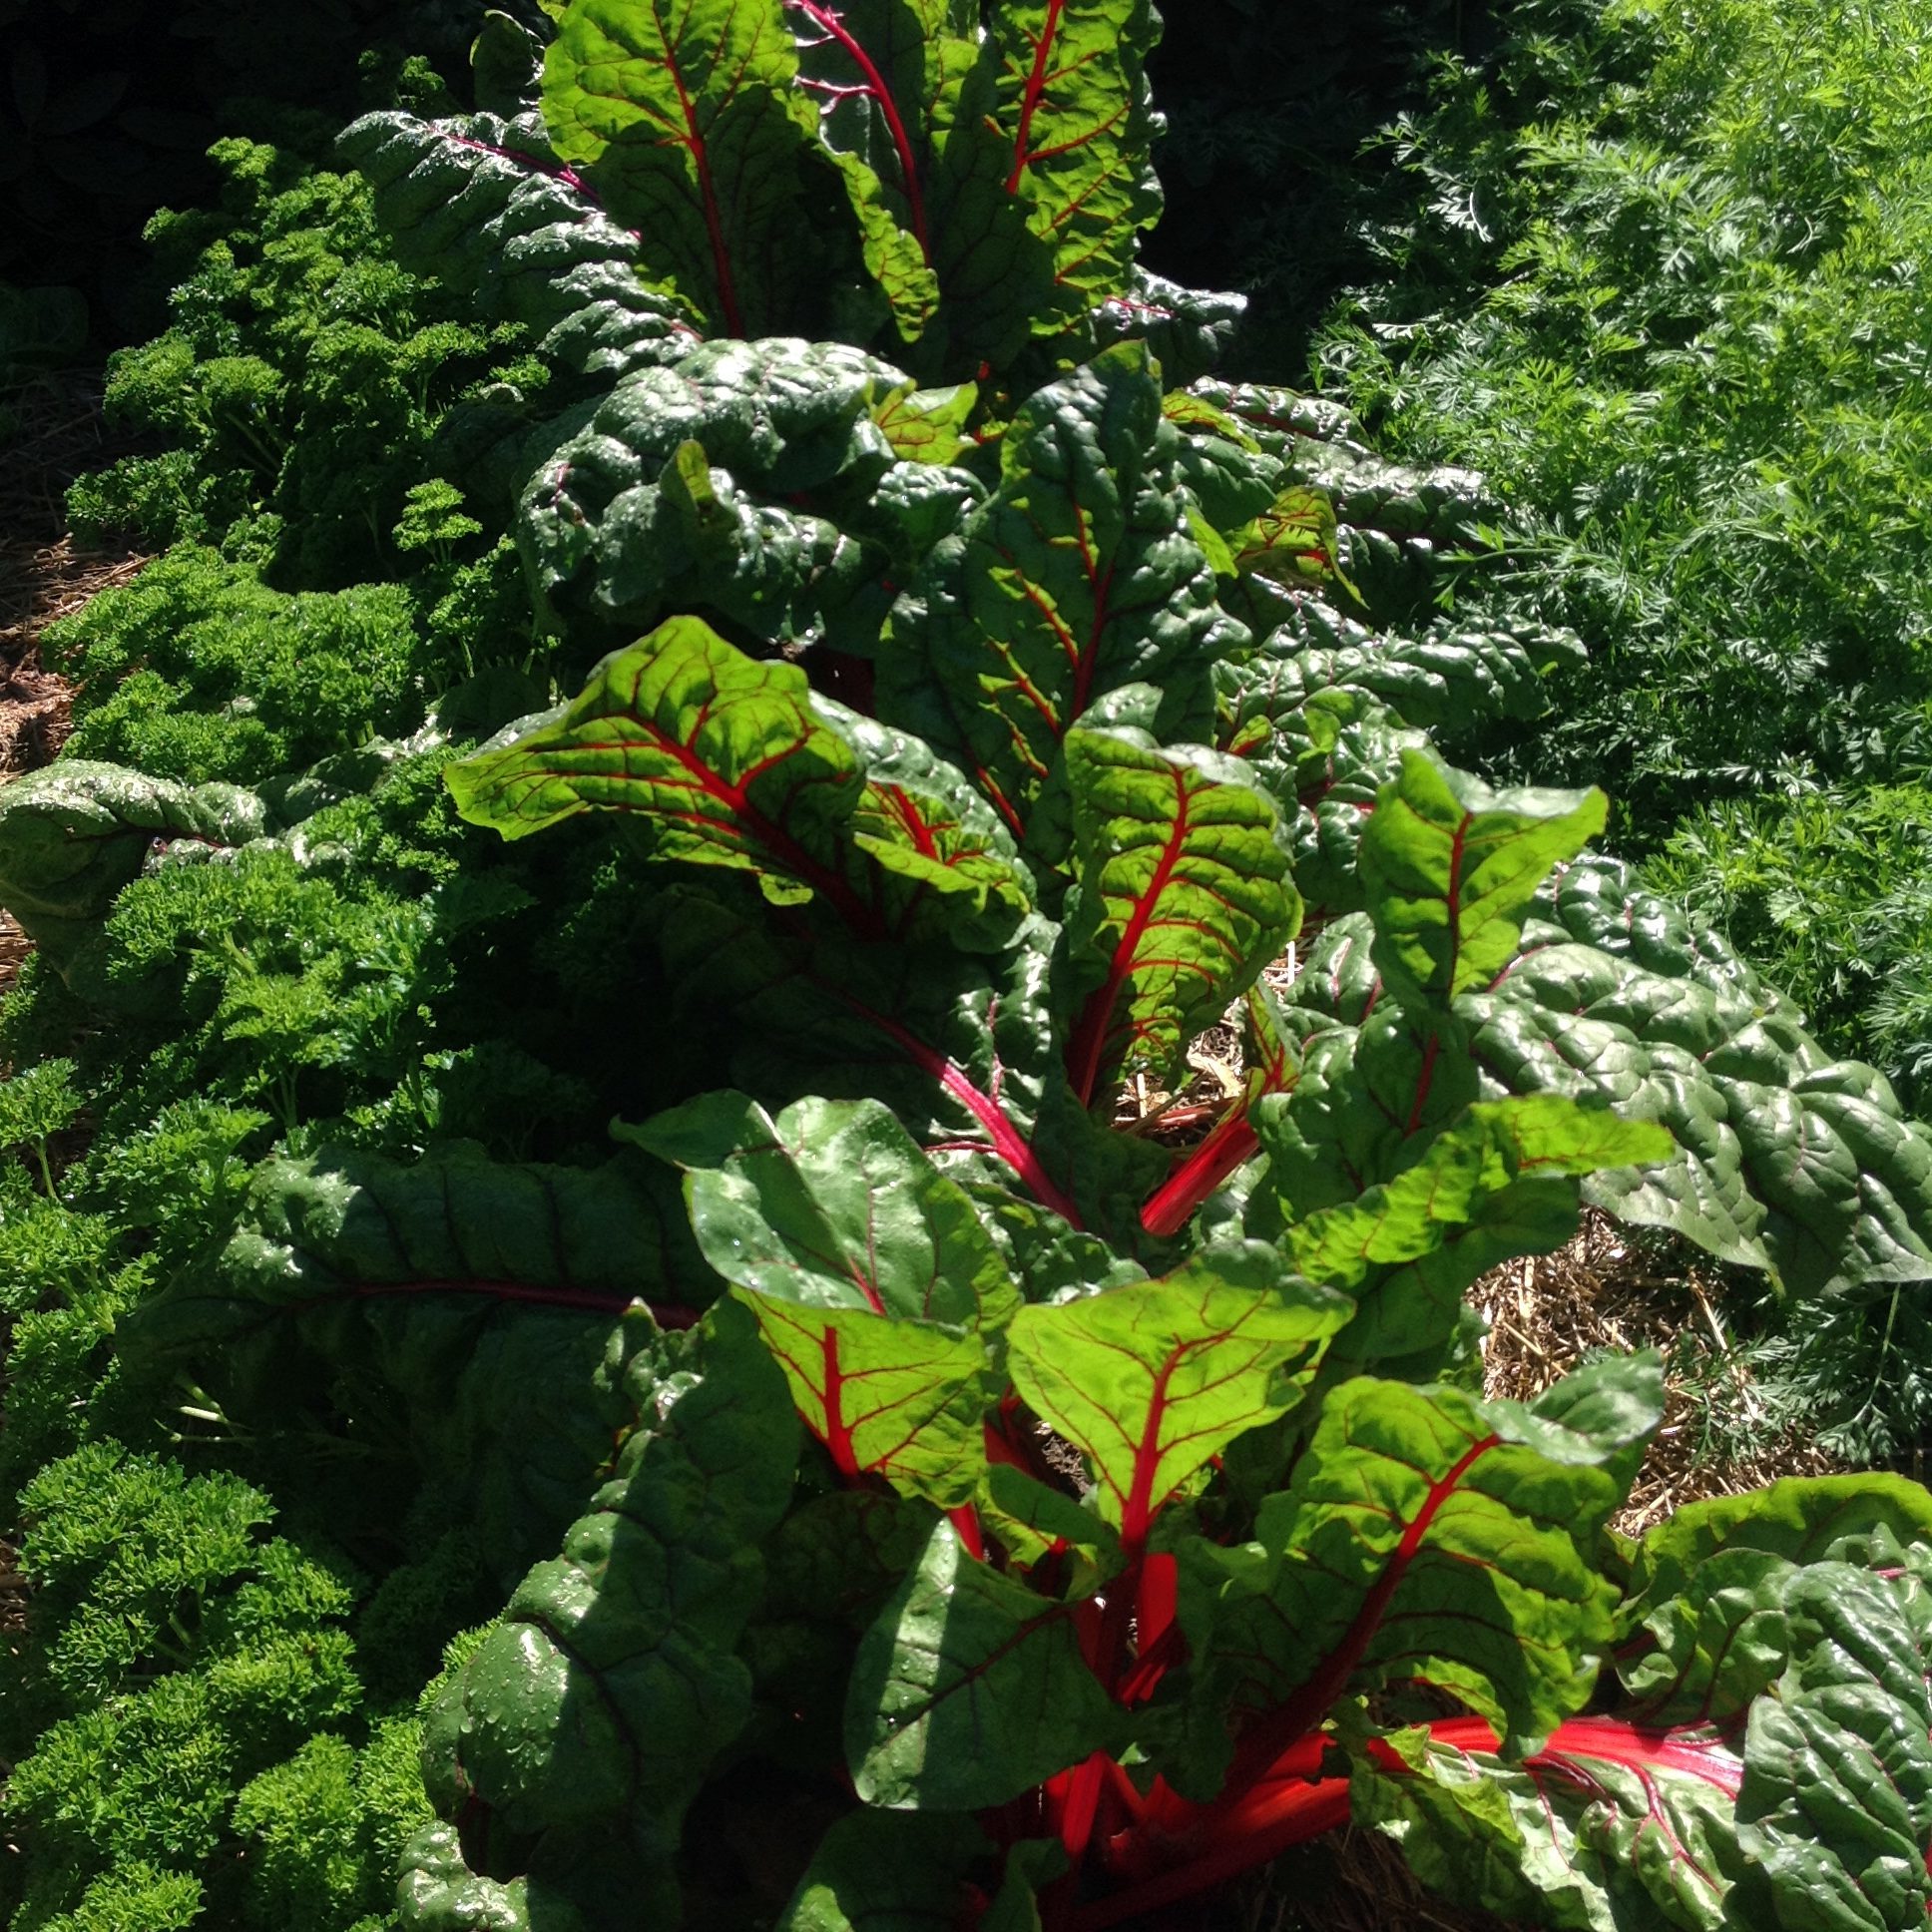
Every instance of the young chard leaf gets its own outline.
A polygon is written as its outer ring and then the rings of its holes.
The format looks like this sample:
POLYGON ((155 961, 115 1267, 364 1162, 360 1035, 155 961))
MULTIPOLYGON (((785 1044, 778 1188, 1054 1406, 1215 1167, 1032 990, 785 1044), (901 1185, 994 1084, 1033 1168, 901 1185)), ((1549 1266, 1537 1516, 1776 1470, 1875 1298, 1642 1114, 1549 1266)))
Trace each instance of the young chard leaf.
POLYGON ((902 337, 916 341, 939 304, 927 196, 934 130, 977 55, 957 0, 848 0, 837 6, 818 0, 784 0, 796 32, 800 84, 818 100, 820 137, 840 168, 861 232, 865 266, 886 293, 902 337))
POLYGON ((970 950, 999 951, 1011 943, 1035 904, 1035 881, 1006 825, 960 771, 914 735, 890 729, 827 699, 816 700, 817 713, 842 733, 864 761, 867 781, 852 820, 852 842, 892 877, 877 886, 880 902, 893 937, 909 937, 940 927, 951 944, 970 950))
POLYGON ((972 446, 963 429, 978 403, 977 385, 968 382, 935 389, 921 389, 909 383, 897 388, 875 405, 871 418, 901 461, 949 465, 972 446))
POLYGON ((1349 588, 1340 573, 1338 537, 1333 503, 1325 492, 1299 485, 1283 490, 1260 516, 1235 534, 1230 542, 1234 565, 1240 572, 1291 585, 1337 581, 1349 588))
POLYGON ((1208 1249, 1166 1278, 1116 1288, 1080 1300, 1021 1309, 1010 1330, 1008 1365, 1016 1387, 1032 1408, 1087 1455, 1099 1485, 1101 1510, 1134 1555, 1144 1547, 1153 1519, 1178 1489, 1239 1434, 1277 1420, 1298 1406, 1331 1337, 1351 1312, 1343 1298, 1283 1276, 1277 1255, 1256 1242, 1208 1249))
POLYGON ((700 1244, 726 1278, 738 1284, 786 1378, 800 1415, 846 1477, 874 1474, 949 1509, 970 1499, 985 1463, 980 1420, 996 1392, 981 1329, 996 1333, 1020 1300, 997 1246, 964 1191, 936 1171, 890 1112, 875 1102, 801 1101, 773 1120, 743 1096, 715 1093, 624 1134, 687 1170, 686 1192, 700 1244))
POLYGON ((449 769, 447 780, 462 815, 517 839, 588 808, 620 811, 651 855, 750 872, 768 900, 790 904, 823 894, 855 937, 902 939, 937 926, 963 946, 995 950, 1008 943, 1032 906, 1033 882, 1004 826, 955 771, 921 744, 814 696, 795 666, 748 659, 696 618, 679 618, 601 663, 583 694, 563 712, 449 769))
POLYGON ((964 765, 1023 839, 1040 792, 1057 766, 1064 734, 1095 700, 1130 683, 1147 682, 1166 691, 1168 711, 1206 723, 1209 665, 1243 635, 1214 605, 1212 569, 1190 534, 1187 495, 1172 481, 1170 456, 1177 433, 1163 421, 1160 384, 1143 345, 1121 345, 1030 398, 1001 443, 1002 487, 934 550, 915 585, 895 607, 877 671, 880 716, 916 732, 964 765))
POLYGON ((1149 0, 1015 0, 991 10, 991 31, 1000 59, 996 114, 998 129, 1011 148, 1006 190, 1027 205, 1030 230, 1051 246, 1056 287, 1077 292, 1090 305, 1118 292, 1134 262, 1138 232, 1158 221, 1162 199, 1151 161, 1152 140, 1161 127, 1151 107, 1144 63, 1159 38, 1159 18, 1149 0))
POLYGON ((558 154, 587 178, 619 221, 649 237, 651 266, 719 332, 736 336, 774 332, 790 288, 811 281, 805 252, 820 245, 801 186, 817 152, 815 108, 795 86, 796 58, 780 0, 574 0, 544 61, 543 113, 558 154))
POLYGON ((1403 1002, 1439 1006, 1488 982, 1517 951, 1523 917, 1555 864, 1575 856, 1604 823, 1608 804, 1602 792, 1494 791, 1423 750, 1404 751, 1400 778, 1384 789, 1361 835, 1360 870, 1376 932, 1375 961, 1390 992, 1403 1002))
POLYGON ((642 643, 604 659, 584 693, 560 716, 500 747, 448 768, 447 781, 462 816, 518 839, 589 808, 625 811, 657 855, 750 871, 779 903, 801 901, 817 889, 859 919, 868 915, 832 861, 844 825, 857 801, 861 773, 853 750, 814 716, 804 675, 792 666, 748 660, 695 618, 670 619, 642 643))
POLYGON ((757 1319, 760 1334, 784 1373, 801 1420, 826 1447, 839 1474, 849 1479, 872 1475, 884 1478, 904 1495, 923 1498, 946 1510, 969 1502, 984 1474, 983 1418, 997 1391, 983 1342, 927 1323, 862 1310, 813 1308, 753 1295, 744 1297, 757 1319))
POLYGON ((1280 843, 1275 806, 1237 762, 1207 750, 1163 748, 1141 731, 1074 728, 1065 739, 1066 766, 1073 807, 1078 906, 1069 913, 1069 946, 1076 965, 1075 988, 1093 980, 1068 1050, 1069 1078, 1082 1101, 1093 1101, 1119 1073, 1143 1068, 1171 1080, 1187 1047, 1292 938, 1301 912, 1280 843))

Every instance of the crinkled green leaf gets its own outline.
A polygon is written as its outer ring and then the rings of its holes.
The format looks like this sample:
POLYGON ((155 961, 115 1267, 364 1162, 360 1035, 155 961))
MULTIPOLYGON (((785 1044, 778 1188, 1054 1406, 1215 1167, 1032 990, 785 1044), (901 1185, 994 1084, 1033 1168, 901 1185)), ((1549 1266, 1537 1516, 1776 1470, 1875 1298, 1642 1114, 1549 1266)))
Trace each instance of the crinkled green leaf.
POLYGON ((424 1783, 446 1817, 486 1807, 518 1844, 519 1875, 556 1890, 596 1927, 679 1918, 677 1859, 683 1815, 717 1753, 728 1745, 751 1712, 749 1672, 733 1652, 759 1597, 762 1542, 780 1522, 792 1495, 797 1431, 780 1377, 741 1307, 723 1302, 688 1346, 644 1374, 638 1393, 644 1420, 621 1450, 617 1474, 566 1535, 560 1556, 535 1567, 512 1597, 501 1622, 471 1654, 426 1713, 424 1783))
POLYGON ((188 786, 109 764, 73 759, 0 783, 0 901, 25 931, 54 953, 65 952, 99 926, 121 889, 180 838, 201 850, 235 848, 267 830, 267 811, 256 794, 226 784, 188 786))
POLYGON ((1194 521, 1195 533, 1209 555, 1218 578, 1225 583, 1238 576, 1232 539, 1275 501, 1283 471, 1279 460, 1261 449, 1234 418, 1187 390, 1170 390, 1163 400, 1164 417, 1182 431, 1177 470, 1199 513, 1194 521))
POLYGON ((1281 846, 1275 804, 1235 761, 1196 747, 1162 747, 1143 732, 1074 727, 1064 742, 1073 813, 1077 899, 1069 911, 1070 992, 1084 1004, 1068 1052, 1075 1091, 1092 1100, 1122 1073, 1143 1070, 1171 1081, 1191 1040, 1222 1013, 1293 936, 1301 912, 1281 846))
MULTIPOLYGON (((1670 1227, 1728 1261, 1770 1270, 1797 1292, 1851 1292, 1870 1282, 1927 1279, 1932 1236, 1932 1138, 1903 1119, 1889 1087, 1866 1067, 1832 1061, 1801 1028, 1789 1003, 1763 986, 1728 946, 1650 894, 1633 889, 1624 867, 1592 857, 1570 865, 1540 896, 1522 931, 1521 950, 1487 985, 1457 1001, 1454 1022, 1468 1030, 1468 1057, 1443 1053, 1434 1080, 1460 1069, 1479 1078, 1483 1097, 1548 1092, 1608 1102, 1620 1112, 1666 1126, 1679 1146, 1672 1161, 1643 1170, 1608 1170, 1584 1182, 1585 1200, 1629 1221, 1670 1227)), ((1400 1082, 1364 1076, 1417 1063, 1413 1044, 1393 1055, 1350 1037, 1368 1013, 1394 1035, 1360 919, 1333 920, 1306 956, 1292 994, 1294 1008, 1335 1023, 1290 1109, 1263 1102, 1259 1125, 1272 1105, 1294 1131, 1272 1145, 1299 1172, 1282 1190, 1310 1208, 1345 1198, 1358 1180, 1383 1178, 1403 1138, 1365 1097, 1374 1090, 1401 1125, 1400 1082)))
POLYGON ((780 0, 574 0, 544 60, 543 113, 558 155, 584 175, 617 219, 641 233, 649 271, 697 309, 712 330, 734 336, 769 334, 781 320, 793 280, 805 280, 810 251, 823 245, 803 179, 817 150, 815 108, 794 84, 798 64, 780 0))
POLYGON ((1426 736, 1401 724, 1389 708, 1365 693, 1343 688, 1300 697, 1270 685, 1255 666, 1235 667, 1224 662, 1216 671, 1223 747, 1236 754, 1281 806, 1289 824, 1294 875, 1305 899, 1335 915, 1359 909, 1365 902, 1359 860, 1362 833, 1382 791, 1397 779, 1404 754, 1427 747, 1426 736))
POLYGON ((178 1362, 238 1417, 285 1416, 291 1408, 341 1402, 340 1377, 371 1387, 370 1411, 392 1430, 399 1410, 418 1460, 472 1494, 496 1555, 515 1565, 533 1537, 555 1535, 607 1459, 623 1406, 616 1389, 626 1361, 653 1331, 633 1302, 703 1303, 718 1290, 691 1242, 672 1174, 630 1155, 593 1170, 492 1162, 459 1144, 409 1165, 358 1152, 265 1162, 256 1172, 234 1232, 216 1257, 180 1273, 123 1319, 127 1345, 178 1362))
POLYGON ((1069 727, 1096 700, 1128 683, 1147 682, 1164 690, 1172 714, 1206 707, 1209 666, 1241 637, 1213 603, 1213 571, 1190 532, 1187 500, 1171 477, 1176 431, 1161 418, 1161 389, 1144 347, 1124 344, 1030 398, 1001 444, 1002 487, 933 552, 916 583, 895 608, 878 667, 878 709, 885 722, 917 731, 967 770, 1017 833, 1024 833, 1069 727))
POLYGON ((846 1748, 857 1793, 867 1803, 893 1809, 970 1810, 1001 1803, 1118 1739, 1122 1716, 1084 1660, 1069 1607, 1047 1601, 964 1552, 949 1521, 936 1523, 923 1558, 858 1645, 846 1706, 846 1748))
POLYGON ((1400 778, 1382 792, 1361 836, 1360 869, 1376 934, 1374 959, 1396 998, 1440 1006, 1491 979, 1516 953, 1522 918, 1555 864, 1575 856, 1604 823, 1608 803, 1601 792, 1493 791, 1480 781, 1453 770, 1427 751, 1405 751, 1400 778))
POLYGON ((1272 630, 1252 657, 1216 672, 1222 690, 1223 743, 1245 755, 1268 755, 1270 735, 1306 743, 1316 731, 1316 712, 1324 709, 1343 719, 1360 713, 1343 705, 1343 694, 1357 694, 1385 706, 1402 724, 1432 730, 1465 726, 1482 718, 1534 719, 1548 709, 1547 675, 1553 668, 1578 663, 1582 650, 1572 635, 1527 625, 1477 630, 1446 619, 1413 636, 1379 634, 1316 598, 1301 598, 1291 621, 1272 630))
POLYGON ((1661 1415, 1662 1377, 1655 1357, 1597 1364, 1572 1376, 1532 1406, 1481 1403, 1451 1388, 1421 1389, 1360 1377, 1331 1390, 1287 1490, 1263 1502, 1248 1553, 1193 1542, 1183 1550, 1182 1614, 1208 1684, 1237 1727, 1243 1751, 1266 1759, 1321 1720, 1343 1693, 1410 1677, 1449 1685, 1499 1724, 1515 1749, 1530 1749, 1589 1698, 1611 1631, 1617 1591, 1597 1567, 1596 1536, 1635 1472, 1633 1453, 1661 1415))
POLYGON ((713 1093, 622 1134, 685 1170, 687 1199, 700 1245, 721 1275, 758 1294, 818 1307, 855 1309, 973 1329, 998 1329, 1018 1306, 1020 1296, 998 1248, 965 1191, 936 1170, 890 1110, 875 1102, 799 1101, 774 1119, 741 1094, 713 1093))
POLYGON ((1846 1538, 1866 1536, 1881 1529, 1905 1543, 1932 1542, 1932 1499, 1920 1485, 1886 1471, 1835 1476, 1786 1478, 1745 1494, 1702 1498, 1688 1503, 1646 1533, 1633 1557, 1629 1592, 1633 1603, 1668 1602, 1689 1588, 1697 1575, 1721 1552, 1743 1550, 1773 1555, 1798 1567, 1824 1560, 1846 1538))
POLYGON ((1181 1486, 1237 1435, 1276 1420, 1298 1406, 1330 1338, 1351 1312, 1345 1300, 1286 1275, 1277 1256, 1255 1242, 1208 1249, 1169 1276, 1054 1305, 1023 1307, 1010 1329, 1008 1365, 1016 1387, 1032 1408, 1086 1455, 1095 1472, 1103 1515, 1133 1546, 1144 1544, 1152 1520, 1181 1486))
POLYGON ((1235 339, 1249 299, 1241 293, 1185 287, 1136 263, 1128 269, 1124 286, 1103 300, 1091 317, 1095 333, 1102 346, 1127 338, 1146 339, 1171 383, 1190 384, 1217 364, 1235 339))
POLYGON ((537 337, 540 349, 575 371, 618 373, 675 359, 693 347, 698 332, 678 301, 646 286, 638 265, 643 246, 638 236, 610 219, 549 151, 541 128, 484 115, 438 122, 388 111, 362 117, 339 137, 339 150, 371 184, 378 218, 404 262, 470 294, 480 318, 521 322, 537 337))
POLYGON ((1737 1889, 1752 1922, 1796 1932, 1883 1932, 1923 1923, 1932 1913, 1932 1621, 1925 1578, 1909 1571, 1889 1579, 1846 1565, 1822 1562, 1796 1574, 1785 1593, 1793 1660, 1774 1691, 1751 1705, 1737 1808, 1737 1840, 1746 1860, 1737 1889))
MULTIPOLYGON (((1390 1182, 1422 1158, 1430 1145, 1471 1104, 1488 1096, 1475 1065, 1436 1029, 1435 1016, 1413 1014, 1385 1000, 1374 1003, 1359 1026, 1337 1026, 1316 1006, 1288 1005, 1283 1012, 1301 1046, 1296 1080, 1282 1092, 1264 1095, 1254 1105, 1251 1123, 1270 1161, 1265 1187, 1257 1198, 1272 1196, 1296 1217, 1352 1204, 1366 1191, 1390 1182)), ((1347 966, 1353 959, 1352 937, 1366 954, 1365 934, 1336 934, 1332 927, 1317 945, 1317 962, 1347 966)), ((1310 991, 1304 979, 1296 993, 1310 991)))
POLYGON ((1352 1201, 1299 1216, 1288 1228, 1288 1251, 1307 1278, 1357 1292, 1360 1310, 1348 1333, 1346 1348, 1355 1359, 1372 1360, 1438 1346, 1453 1333, 1464 1289, 1488 1268, 1511 1256, 1552 1250, 1575 1232, 1579 1194, 1574 1178, 1605 1168, 1665 1161, 1675 1151, 1669 1136, 1649 1123, 1624 1120, 1602 1108, 1588 1109, 1554 1095, 1473 1104, 1431 1141, 1415 1164, 1352 1201))
POLYGON ((1742 1923, 1726 1914, 1727 1864, 1734 1860, 1731 1795, 1739 1772, 1734 1756, 1717 1740, 1635 1736, 1610 1720, 1585 1718, 1565 1724, 1552 1744, 1522 1765, 1503 1763, 1489 1746, 1460 1736, 1477 1727, 1455 1721, 1392 1738, 1383 1759, 1358 1765, 1351 1786, 1353 1819, 1393 1836, 1410 1868, 1447 1899, 1480 1904, 1507 1918, 1592 1932, 1695 1932, 1742 1923))
POLYGON ((1782 1601, 1793 1564, 1773 1551, 1747 1547, 1719 1548, 1703 1558, 1673 1594, 1653 1602, 1644 1617, 1641 1636, 1634 1635, 1619 1648, 1616 1665, 1636 1715, 1647 1723, 1725 1723, 1739 1715, 1782 1672, 1789 1650, 1789 1634, 1782 1601))
POLYGON ((1602 1094, 1626 1111, 1668 1126, 1682 1151, 1678 1160, 1645 1174, 1610 1173, 1589 1184, 1586 1197, 1627 1220, 1672 1227, 1724 1259, 1767 1269, 1795 1291, 1840 1291, 1932 1276, 1932 1138, 1902 1117, 1888 1085, 1867 1067, 1831 1061, 1784 1009, 1689 978, 1663 977, 1598 949, 1553 943, 1530 952, 1492 989, 1464 997, 1459 1009, 1472 1028, 1471 1047, 1488 1076, 1506 1089, 1602 1094))
POLYGON ((906 380, 899 371, 841 343, 774 339, 705 343, 669 366, 634 370, 600 400, 546 428, 526 449, 518 538, 544 592, 608 621, 647 626, 670 609, 710 606, 772 640, 814 636, 875 568, 862 542, 807 494, 847 484, 863 498, 895 458, 871 411, 906 380))
POLYGON ((994 120, 1008 149, 1008 190, 1027 208, 1029 229, 1051 246, 1056 285, 1096 303, 1120 292, 1134 258, 1137 233, 1158 221, 1162 199, 1151 161, 1152 142, 1162 125, 1152 111, 1145 64, 1159 37, 1159 18, 1149 0, 1012 0, 992 10, 989 26, 1000 61, 994 120))
POLYGON ((456 1826, 439 1822, 415 1832, 405 1846, 398 1884, 397 1916, 405 1932, 535 1932, 532 1909, 543 1912, 542 1924, 559 1932, 588 1932, 583 1917, 568 1902, 557 1899, 539 1882, 533 1903, 530 1882, 520 1876, 503 1883, 474 1873, 465 1861, 456 1826))

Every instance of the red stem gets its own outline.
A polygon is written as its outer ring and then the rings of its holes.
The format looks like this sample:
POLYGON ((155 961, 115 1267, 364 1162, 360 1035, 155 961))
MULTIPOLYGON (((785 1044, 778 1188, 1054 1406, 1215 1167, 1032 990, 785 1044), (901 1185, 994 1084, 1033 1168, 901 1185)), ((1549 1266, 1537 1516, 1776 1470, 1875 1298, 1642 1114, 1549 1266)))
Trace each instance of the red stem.
POLYGON ((967 1109, 987 1133, 995 1154, 1015 1172, 1038 1200, 1080 1231, 1085 1224, 1071 1202, 1051 1181, 1029 1143, 995 1100, 975 1086, 962 1068, 899 1024, 842 993, 838 996, 855 1012, 886 1034, 916 1066, 967 1109))
POLYGON ((1035 51, 1035 57, 1025 88, 1015 143, 1013 166, 1005 188, 1010 197, 1017 192, 1021 177, 1032 158, 1028 146, 1033 118, 1045 92, 1048 65, 1064 6, 1064 0, 1049 0, 1047 13, 1035 51))
POLYGON ((1147 1233, 1165 1239, 1181 1232, 1201 1206, 1243 1164, 1259 1150, 1259 1140, 1247 1117, 1247 1103, 1244 1098, 1176 1169, 1169 1179, 1145 1204, 1140 1217, 1147 1233))
POLYGON ((968 1502, 949 1512, 948 1517, 962 1546, 975 1560, 984 1562, 986 1555, 984 1538, 975 1507, 968 1502))
MULTIPOLYGON (((1345 1822, 1349 1815, 1349 1777, 1318 1774, 1329 1740, 1313 1733, 1297 1741, 1236 1803, 1190 1807, 1159 1780, 1113 1857, 1138 1879, 1111 1897, 1079 1908, 1069 1918, 1066 1932, 1096 1932, 1147 1915, 1220 1885, 1345 1822), (1196 1855, 1164 1872, 1145 1877, 1167 1848, 1196 1847, 1196 1855)), ((1735 1801, 1744 1770, 1733 1750, 1718 1738, 1651 1728, 1608 1717, 1581 1717, 1560 1724, 1543 1749, 1524 1761, 1526 1769, 1575 1775, 1578 1762, 1616 1763, 1648 1777, 1662 1770, 1699 1778, 1735 1801)), ((1465 1751, 1495 1754, 1501 1741, 1487 1721, 1473 1716, 1439 1719, 1428 1726, 1432 1741, 1465 1751)), ((1386 1740, 1372 1739, 1368 1749, 1380 1771, 1407 1775, 1407 1763, 1386 1740)))
POLYGON ((839 44, 859 69, 867 92, 877 103, 890 133, 901 168, 913 230, 928 267, 932 261, 922 194, 910 139, 893 97, 874 62, 836 14, 816 0, 784 0, 787 6, 803 14, 839 44))
POLYGON ((1297 1779, 1266 1787, 1241 1820, 1241 1835, 1222 1838, 1198 1858, 1160 1876, 1135 1884, 1114 1896, 1076 1909, 1068 1919, 1067 1932, 1096 1932, 1157 1911, 1218 1885, 1346 1822, 1350 1804, 1348 1777, 1338 1776, 1310 1781, 1297 1779))

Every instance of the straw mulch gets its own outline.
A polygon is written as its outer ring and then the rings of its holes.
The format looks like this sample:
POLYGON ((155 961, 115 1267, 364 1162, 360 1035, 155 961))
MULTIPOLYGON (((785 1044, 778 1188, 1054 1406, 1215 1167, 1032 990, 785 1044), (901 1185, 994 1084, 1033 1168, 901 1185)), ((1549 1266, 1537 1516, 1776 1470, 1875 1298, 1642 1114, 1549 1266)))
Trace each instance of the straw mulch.
POLYGON ((1587 1209, 1578 1236, 1556 1253, 1506 1263, 1478 1281, 1469 1297, 1491 1325, 1483 1353, 1486 1395, 1531 1399, 1586 1359, 1658 1346, 1667 1362, 1666 1413, 1615 1528, 1636 1537, 1691 1501, 1753 1490, 1785 1476, 1829 1474, 1843 1467, 1807 1440, 1772 1426, 1723 1324, 1716 1271, 1682 1248, 1634 1233, 1601 1213, 1587 1209))

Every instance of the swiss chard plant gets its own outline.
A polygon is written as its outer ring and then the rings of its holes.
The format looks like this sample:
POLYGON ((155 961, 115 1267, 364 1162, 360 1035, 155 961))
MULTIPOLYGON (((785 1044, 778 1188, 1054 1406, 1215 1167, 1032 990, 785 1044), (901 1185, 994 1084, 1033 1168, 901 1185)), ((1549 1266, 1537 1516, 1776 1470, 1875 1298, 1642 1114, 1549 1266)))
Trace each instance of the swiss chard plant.
POLYGON ((423 1473, 429 1503, 470 1525, 508 1607, 455 1655, 424 1710, 422 1776, 436 1816, 404 1852, 399 1923, 413 1932, 616 1932, 639 1924, 1078 1932, 1170 1914, 1350 1819, 1386 1832, 1440 1890, 1559 1927, 1916 1927, 1932 1908, 1927 1494, 1893 1477, 1803 1481, 1690 1509, 1634 1544, 1609 1528, 1662 1410, 1655 1359, 1595 1362, 1529 1404, 1481 1399, 1466 1288, 1496 1262, 1561 1244, 1586 1199, 1819 1297, 1932 1279, 1932 1142, 1866 1068, 1832 1062, 1734 954, 1586 850, 1606 818, 1600 792, 1490 789, 1431 742, 1484 717, 1534 715, 1563 634, 1465 628, 1429 606, 1436 552, 1478 540, 1475 479, 1380 467, 1331 410, 1206 371, 1236 305, 1149 283, 1132 242, 1154 211, 1145 4, 573 0, 547 47, 506 20, 477 45, 481 113, 458 121, 372 116, 345 138, 410 262, 538 342, 556 381, 467 402, 435 431, 472 504, 510 523, 537 604, 582 688, 450 762, 447 731, 247 790, 70 760, 0 798, 0 890, 81 1001, 127 999, 133 908, 271 873, 286 896, 362 862, 342 794, 440 766, 453 814, 389 942, 354 948, 410 1109, 345 1106, 330 1145, 286 1095, 283 1144, 259 1161, 116 1324, 117 1347, 187 1376, 234 1429, 329 1411, 423 1473), (583 1008, 620 1145, 541 1162, 462 1142, 420 1097, 453 983, 546 954, 511 935, 533 907, 603 991, 583 1008))

